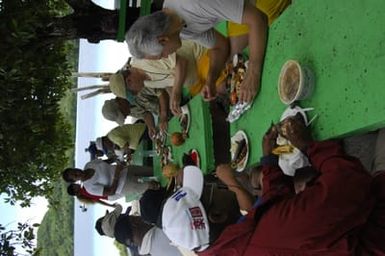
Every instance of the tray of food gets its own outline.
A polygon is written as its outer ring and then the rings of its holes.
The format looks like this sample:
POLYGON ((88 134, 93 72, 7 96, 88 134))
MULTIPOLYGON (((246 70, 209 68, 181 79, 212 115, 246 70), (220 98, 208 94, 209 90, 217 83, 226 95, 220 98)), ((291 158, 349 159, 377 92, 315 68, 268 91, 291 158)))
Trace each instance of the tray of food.
POLYGON ((240 88, 241 84, 245 77, 247 68, 247 63, 245 59, 242 54, 237 54, 235 55, 234 55, 232 64, 228 68, 229 76, 230 98, 230 102, 233 106, 237 104, 239 99, 240 88))

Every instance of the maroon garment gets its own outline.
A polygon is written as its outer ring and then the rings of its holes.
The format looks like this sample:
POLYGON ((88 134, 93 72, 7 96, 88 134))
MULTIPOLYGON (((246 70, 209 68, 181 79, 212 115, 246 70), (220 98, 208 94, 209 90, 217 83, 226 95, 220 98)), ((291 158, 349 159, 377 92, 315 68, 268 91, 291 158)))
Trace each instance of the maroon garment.
POLYGON ((101 199, 108 200, 108 196, 101 196, 95 195, 88 193, 84 187, 81 187, 80 191, 80 195, 88 199, 96 202, 100 200, 101 199))
POLYGON ((368 256, 385 256, 385 169, 376 175, 374 176, 372 184, 372 192, 376 201, 374 208, 371 213, 366 224, 359 234, 360 242, 360 247, 358 251, 357 255, 368 256))
POLYGON ((318 179, 301 193, 296 196, 293 191, 293 184, 287 180, 278 166, 263 166, 263 192, 262 199, 266 205, 273 201, 272 205, 256 222, 253 214, 263 209, 263 205, 250 213, 244 222, 227 227, 216 242, 200 255, 218 255, 222 256, 233 255, 320 255, 353 255, 358 245, 358 229, 364 225, 373 206, 374 201, 371 192, 371 177, 357 159, 345 155, 340 145, 336 142, 328 141, 324 142, 315 142, 307 149, 307 154, 314 168, 321 173, 318 179))

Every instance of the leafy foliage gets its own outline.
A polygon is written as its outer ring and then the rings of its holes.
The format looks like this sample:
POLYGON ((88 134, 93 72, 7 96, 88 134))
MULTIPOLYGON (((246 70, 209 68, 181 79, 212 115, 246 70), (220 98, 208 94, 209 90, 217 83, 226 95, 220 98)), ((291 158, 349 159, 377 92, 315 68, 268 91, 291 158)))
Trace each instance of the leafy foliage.
POLYGON ((19 255, 27 253, 31 255, 38 255, 38 250, 34 250, 34 241, 35 237, 34 228, 40 225, 36 224, 31 225, 28 223, 18 223, 15 229, 6 230, 6 228, 0 224, 0 255, 4 255, 8 256, 19 255))
POLYGON ((50 202, 50 207, 43 219, 38 230, 37 237, 37 247, 41 256, 67 256, 73 255, 73 250, 74 246, 73 241, 74 217, 74 198, 67 195, 65 182, 61 181, 61 180, 55 183, 55 187, 50 202))
POLYGON ((132 254, 129 254, 128 250, 127 252, 127 247, 124 245, 120 243, 115 240, 114 243, 114 244, 117 248, 119 251, 119 255, 122 256, 129 256, 132 254))
POLYGON ((68 52, 72 50, 73 44, 58 40, 48 44, 36 37, 38 29, 43 29, 48 18, 54 15, 59 15, 65 12, 69 7, 61 0, 2 0, 0 4, 0 51, 3 55, 0 59, 0 117, 0 177, 0 191, 8 195, 6 202, 13 204, 18 200, 22 201, 22 206, 28 206, 32 197, 48 195, 52 192, 53 186, 52 180, 56 180, 67 161, 67 156, 63 153, 72 146, 71 137, 71 127, 59 111, 58 103, 66 91, 71 85, 71 66, 67 58, 68 52))

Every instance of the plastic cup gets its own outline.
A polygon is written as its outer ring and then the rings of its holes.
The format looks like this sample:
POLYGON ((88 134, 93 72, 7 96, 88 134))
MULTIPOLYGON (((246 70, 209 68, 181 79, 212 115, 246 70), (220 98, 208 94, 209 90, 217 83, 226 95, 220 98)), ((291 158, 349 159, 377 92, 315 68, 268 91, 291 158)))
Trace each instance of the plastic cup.
POLYGON ((293 60, 289 60, 282 66, 281 70, 278 83, 278 93, 280 98, 283 103, 289 105, 296 101, 306 99, 310 97, 312 93, 314 86, 314 77, 311 71, 308 67, 304 67, 300 65, 297 61, 293 60))

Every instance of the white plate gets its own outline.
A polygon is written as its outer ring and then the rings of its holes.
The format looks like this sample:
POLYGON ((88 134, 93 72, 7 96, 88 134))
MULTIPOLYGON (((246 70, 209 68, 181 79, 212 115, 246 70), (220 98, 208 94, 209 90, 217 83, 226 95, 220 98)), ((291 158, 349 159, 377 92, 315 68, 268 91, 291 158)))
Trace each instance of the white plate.
POLYGON ((246 143, 247 151, 245 158, 245 159, 242 164, 237 166, 236 171, 241 172, 244 170, 247 164, 249 155, 249 146, 248 139, 246 133, 242 130, 238 130, 231 138, 231 150, 230 148, 231 155, 231 159, 233 159, 235 152, 236 147, 234 146, 236 145, 235 143, 240 141, 243 139, 245 139, 246 143))
POLYGON ((317 116, 316 114, 309 122, 306 113, 307 111, 311 111, 315 109, 313 108, 302 108, 298 106, 294 106, 294 107, 289 106, 283 113, 281 116, 280 121, 282 121, 287 118, 293 116, 294 116, 298 113, 299 113, 303 116, 306 126, 310 125, 315 119, 317 116))
POLYGON ((181 123, 181 118, 185 115, 187 115, 187 126, 185 132, 188 133, 190 127, 191 119, 190 113, 188 105, 185 105, 181 107, 182 113, 180 117, 177 119, 179 119, 179 123, 181 123))

